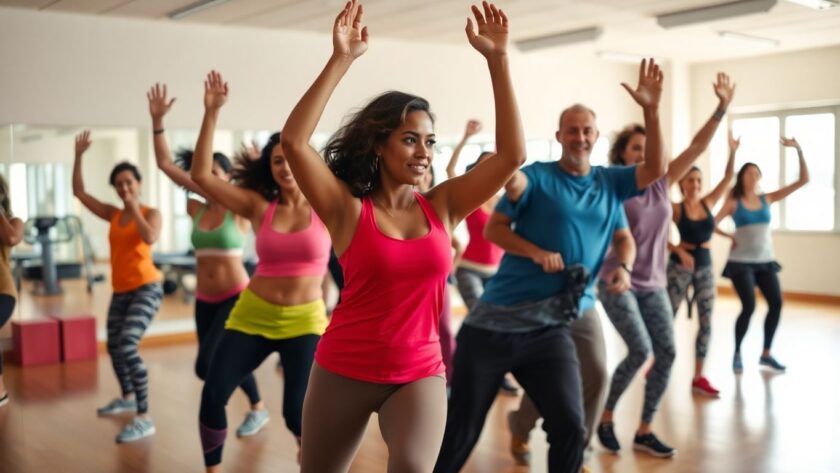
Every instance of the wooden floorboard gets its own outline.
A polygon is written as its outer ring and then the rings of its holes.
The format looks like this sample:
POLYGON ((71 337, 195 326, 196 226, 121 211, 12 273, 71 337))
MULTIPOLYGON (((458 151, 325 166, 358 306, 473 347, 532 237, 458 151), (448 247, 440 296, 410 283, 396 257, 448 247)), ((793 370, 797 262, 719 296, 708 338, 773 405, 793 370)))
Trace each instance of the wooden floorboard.
MULTIPOLYGON (((757 361, 762 339, 763 308, 760 304, 743 348, 746 373, 737 378, 731 373, 732 329, 738 305, 732 297, 723 297, 716 310, 707 375, 723 391, 720 399, 710 400, 692 396, 689 386, 693 361, 693 340, 697 320, 688 321, 682 313, 676 325, 678 353, 671 382, 654 424, 656 433, 680 450, 674 459, 662 460, 631 452, 632 435, 641 411, 644 378, 637 377, 618 406, 616 422, 619 438, 625 450, 613 456, 597 446, 591 464, 593 472, 840 472, 840 306, 787 302, 774 351, 789 368, 787 375, 772 375, 758 370, 757 361)), ((154 437, 134 444, 116 445, 113 440, 126 418, 98 419, 95 410, 118 392, 107 355, 101 354, 97 361, 24 368, 7 363, 4 377, 12 399, 9 405, 0 409, 0 473, 81 472, 203 472, 197 425, 198 407, 201 385, 193 374, 195 343, 183 342, 175 345, 146 347, 141 351, 151 373, 150 407, 158 429, 154 437)), ((223 471, 251 473, 296 472, 294 440, 286 430, 281 416, 282 378, 275 368, 276 357, 271 358, 256 372, 261 391, 273 416, 267 429, 255 437, 241 440, 230 434, 225 450, 223 471)), ((509 437, 504 421, 506 412, 516 406, 518 399, 499 396, 489 415, 484 431, 464 473, 545 472, 546 441, 539 429, 533 435, 534 467, 516 468, 507 453, 509 437)), ((351 471, 369 473, 384 472, 387 455, 374 416, 351 471)), ((238 391, 228 404, 229 423, 234 430, 246 412, 246 398, 238 391)), ((609 323, 604 319, 608 343, 609 366, 614 367, 625 350, 609 323)))

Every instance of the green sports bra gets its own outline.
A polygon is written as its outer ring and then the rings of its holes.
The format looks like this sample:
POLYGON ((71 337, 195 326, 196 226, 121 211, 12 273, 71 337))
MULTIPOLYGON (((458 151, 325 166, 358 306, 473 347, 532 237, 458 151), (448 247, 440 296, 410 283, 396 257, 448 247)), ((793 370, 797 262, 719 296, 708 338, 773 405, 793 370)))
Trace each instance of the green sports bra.
POLYGON ((215 254, 241 254, 244 241, 244 236, 236 224, 233 214, 230 210, 226 211, 223 222, 220 226, 214 229, 206 231, 199 228, 199 222, 208 207, 203 207, 195 213, 193 221, 193 227, 191 235, 191 242, 195 250, 196 256, 215 254))

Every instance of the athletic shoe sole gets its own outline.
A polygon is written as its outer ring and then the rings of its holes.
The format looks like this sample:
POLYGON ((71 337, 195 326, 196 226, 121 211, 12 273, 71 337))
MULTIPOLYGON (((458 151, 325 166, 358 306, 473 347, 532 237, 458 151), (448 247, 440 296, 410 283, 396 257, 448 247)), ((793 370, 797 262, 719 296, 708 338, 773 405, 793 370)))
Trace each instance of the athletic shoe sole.
POLYGON ((673 450, 668 453, 659 452, 647 446, 634 443, 634 450, 643 452, 659 458, 669 458, 674 456, 677 450, 673 450))
POLYGON ((785 373, 787 369, 779 369, 767 364, 760 364, 760 368, 777 373, 785 373))
POLYGON ((700 395, 706 397, 715 398, 719 398, 721 394, 717 393, 712 393, 696 387, 692 387, 692 393, 700 395))
POLYGON ((261 423, 257 426, 255 430, 247 432, 241 432, 237 429, 237 437, 241 438, 253 436, 259 433, 262 429, 268 422, 270 419, 270 417, 265 417, 261 423))
POLYGON ((153 435, 157 432, 154 426, 152 428, 145 432, 144 432, 142 436, 138 437, 128 440, 122 440, 118 438, 116 441, 119 444, 127 443, 131 443, 153 435))
POLYGON ((123 413, 128 412, 136 413, 137 411, 136 407, 134 408, 120 408, 112 410, 107 411, 103 411, 97 410, 98 417, 105 417, 109 416, 123 413))

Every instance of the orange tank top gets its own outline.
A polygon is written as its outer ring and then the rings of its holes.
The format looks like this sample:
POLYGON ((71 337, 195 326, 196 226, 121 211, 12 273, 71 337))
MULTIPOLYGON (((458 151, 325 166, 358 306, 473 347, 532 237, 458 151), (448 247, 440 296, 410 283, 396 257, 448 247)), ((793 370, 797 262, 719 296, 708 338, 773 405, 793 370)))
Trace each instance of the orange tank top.
MULTIPOLYGON (((116 212, 111 218, 109 236, 113 291, 117 293, 130 292, 144 285, 162 280, 162 276, 153 263, 151 246, 143 241, 137 227, 136 219, 132 219, 127 225, 120 225, 119 221, 123 211, 116 212)), ((142 211, 144 216, 148 213, 149 208, 143 207, 142 211)))

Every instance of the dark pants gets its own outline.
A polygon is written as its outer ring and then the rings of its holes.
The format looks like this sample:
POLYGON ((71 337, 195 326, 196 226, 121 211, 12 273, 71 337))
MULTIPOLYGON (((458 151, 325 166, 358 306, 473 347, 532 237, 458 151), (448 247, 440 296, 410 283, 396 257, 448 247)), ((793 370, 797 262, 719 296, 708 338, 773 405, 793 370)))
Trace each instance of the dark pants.
POLYGON ((447 421, 442 448, 434 471, 438 473, 457 472, 463 467, 479 437, 487 414, 496 396, 505 373, 511 372, 545 418, 542 427, 546 431, 549 444, 548 471, 578 473, 582 463, 585 431, 580 371, 574 343, 568 326, 556 326, 525 333, 513 333, 495 332, 464 325, 458 335, 447 421))
POLYGON ((225 409, 227 402, 237 386, 265 360, 272 352, 278 352, 283 360, 284 379, 283 414, 288 429, 297 437, 301 437, 301 428, 302 406, 317 343, 320 338, 318 335, 306 335, 290 339, 274 340, 233 330, 225 330, 213 358, 202 393, 200 413, 200 431, 206 467, 221 463, 222 450, 227 428, 225 409))
MULTIPOLYGON (((239 297, 238 294, 223 301, 212 303, 199 300, 195 301, 195 319, 198 342, 198 352, 195 364, 195 371, 200 380, 205 380, 214 354, 224 332, 224 326, 229 314, 239 297)), ((255 379, 251 372, 244 379, 240 386, 247 396, 251 404, 257 404, 261 400, 255 379)))
POLYGON ((764 325, 764 349, 770 349, 780 319, 782 304, 782 297, 780 285, 776 271, 769 267, 753 270, 739 271, 729 276, 741 301, 742 309, 735 326, 735 351, 740 353, 741 344, 746 334, 752 314, 755 309, 755 289, 757 285, 769 305, 764 325))
MULTIPOLYGON (((2 328, 11 317, 14 311, 14 308, 16 304, 16 300, 13 296, 5 294, 0 294, 0 328, 2 328)), ((3 375, 3 363, 2 350, 0 350, 0 375, 3 375)))

